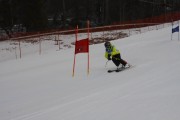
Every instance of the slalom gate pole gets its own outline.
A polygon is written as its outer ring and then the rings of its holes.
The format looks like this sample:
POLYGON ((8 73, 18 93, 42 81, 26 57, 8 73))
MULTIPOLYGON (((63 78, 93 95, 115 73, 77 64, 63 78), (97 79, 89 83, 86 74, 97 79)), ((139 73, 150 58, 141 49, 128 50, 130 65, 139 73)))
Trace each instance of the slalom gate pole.
MULTIPOLYGON (((75 67, 76 57, 76 53, 74 51, 74 58, 73 71, 72 77, 74 77, 75 67)), ((76 46, 77 36, 78 31, 78 27, 77 25, 76 32, 76 37, 75 44, 75 48, 76 50, 76 46)))
POLYGON ((88 64, 87 68, 88 66, 87 71, 88 76, 89 74, 89 19, 87 22, 87 31, 88 41, 87 45, 88 43, 87 47, 88 45, 88 64))

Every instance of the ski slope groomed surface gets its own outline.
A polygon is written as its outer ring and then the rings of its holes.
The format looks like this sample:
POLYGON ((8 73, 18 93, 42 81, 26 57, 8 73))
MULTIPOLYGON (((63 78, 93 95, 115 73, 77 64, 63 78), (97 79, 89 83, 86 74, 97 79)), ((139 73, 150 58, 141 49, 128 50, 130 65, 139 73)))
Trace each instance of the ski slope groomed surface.
POLYGON ((57 51, 50 51, 45 54, 37 55, 31 54, 20 59, 11 59, 0 62, 0 120, 180 120, 180 41, 178 41, 178 33, 173 33, 173 40, 171 40, 171 26, 160 30, 155 30, 148 32, 113 41, 111 43, 115 45, 121 52, 122 58, 129 62, 134 67, 125 71, 117 73, 107 73, 108 69, 116 68, 112 62, 108 62, 106 68, 105 66, 107 61, 104 57, 104 44, 96 44, 90 46, 90 74, 87 76, 87 54, 77 54, 76 59, 75 74, 72 78, 72 74, 74 55, 74 47, 69 49, 57 51))

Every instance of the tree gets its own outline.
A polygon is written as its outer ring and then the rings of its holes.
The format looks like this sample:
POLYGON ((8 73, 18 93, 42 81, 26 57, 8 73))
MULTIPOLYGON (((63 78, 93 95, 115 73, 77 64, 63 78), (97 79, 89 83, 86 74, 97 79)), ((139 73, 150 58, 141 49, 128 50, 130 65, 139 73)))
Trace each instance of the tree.
POLYGON ((0 2, 0 9, 1 7, 0 12, 0 26, 4 31, 5 29, 6 34, 10 37, 11 28, 12 28, 14 20, 13 21, 12 11, 13 11, 11 7, 11 3, 10 2, 12 1, 8 0, 3 0, 1 1, 0 2))
POLYGON ((45 7, 43 1, 44 0, 33 0, 27 1, 21 0, 17 0, 18 2, 19 7, 18 12, 18 17, 19 21, 23 23, 26 27, 28 31, 34 30, 38 30, 46 28, 47 24, 47 18, 46 11, 44 11, 45 7))
POLYGON ((7 31, 7 34, 12 31, 12 27, 17 24, 22 24, 26 27, 28 31, 37 30, 38 30, 46 28, 47 24, 47 19, 46 12, 44 4, 45 1, 43 0, 30 0, 26 1, 22 0, 1 0, 0 3, 0 8, 1 6, 0 13, 0 27, 7 31))

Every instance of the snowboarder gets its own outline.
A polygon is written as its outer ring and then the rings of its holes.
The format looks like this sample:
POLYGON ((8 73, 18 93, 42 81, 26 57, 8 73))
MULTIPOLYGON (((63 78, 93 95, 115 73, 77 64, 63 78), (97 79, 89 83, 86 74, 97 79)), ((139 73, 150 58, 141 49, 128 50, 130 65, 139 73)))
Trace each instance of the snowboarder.
POLYGON ((121 56, 120 51, 116 49, 114 45, 113 45, 108 41, 109 42, 105 42, 104 45, 106 50, 105 51, 105 58, 109 59, 107 60, 112 60, 113 62, 117 67, 118 70, 119 65, 122 64, 122 68, 127 68, 131 66, 126 62, 126 61, 121 58, 121 56))

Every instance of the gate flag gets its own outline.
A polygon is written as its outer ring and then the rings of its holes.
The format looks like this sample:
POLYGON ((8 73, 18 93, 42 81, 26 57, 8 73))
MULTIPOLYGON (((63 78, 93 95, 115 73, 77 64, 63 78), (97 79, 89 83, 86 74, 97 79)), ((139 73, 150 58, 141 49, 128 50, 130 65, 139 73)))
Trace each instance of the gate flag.
POLYGON ((174 28, 172 28, 172 33, 177 32, 179 32, 179 26, 178 26, 174 28))
POLYGON ((81 39, 83 40, 76 41, 75 46, 75 54, 80 53, 88 53, 89 51, 89 39, 87 38, 85 39, 81 39))
POLYGON ((89 21, 87 21, 87 38, 79 40, 78 41, 77 35, 78 37, 78 25, 77 27, 76 31, 75 29, 76 35, 75 47, 74 58, 73 71, 73 75, 71 76, 74 76, 75 68, 76 58, 76 54, 81 53, 87 53, 88 57, 87 72, 89 75, 89 21))
POLYGON ((179 40, 179 22, 178 20, 178 25, 175 27, 173 27, 174 23, 172 21, 172 28, 171 39, 172 41, 173 33, 178 32, 178 42, 179 40))

